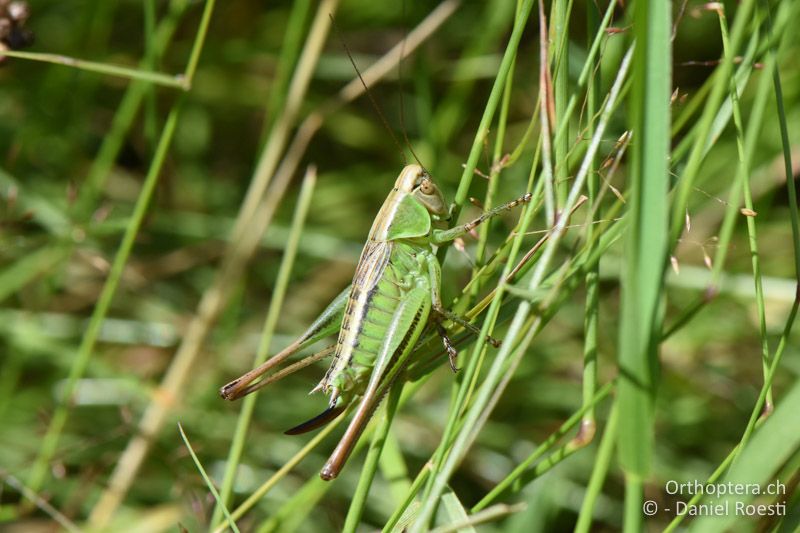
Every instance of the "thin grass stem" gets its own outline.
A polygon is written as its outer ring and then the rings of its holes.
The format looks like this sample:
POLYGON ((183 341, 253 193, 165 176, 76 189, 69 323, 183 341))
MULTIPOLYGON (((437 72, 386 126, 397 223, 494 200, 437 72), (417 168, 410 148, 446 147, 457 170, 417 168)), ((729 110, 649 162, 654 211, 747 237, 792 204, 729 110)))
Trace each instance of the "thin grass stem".
MULTIPOLYGON (((254 368, 262 364, 267 358, 272 337, 283 307, 283 303, 287 292, 297 252, 316 183, 316 168, 312 166, 307 169, 299 195, 284 252, 275 282, 275 288, 270 300, 268 311, 255 357, 252 364, 254 368)), ((218 522, 221 514, 231 495, 236 474, 244 448, 247 433, 258 396, 256 392, 244 398, 237 421, 235 433, 231 442, 217 506, 212 517, 211 524, 218 522)))

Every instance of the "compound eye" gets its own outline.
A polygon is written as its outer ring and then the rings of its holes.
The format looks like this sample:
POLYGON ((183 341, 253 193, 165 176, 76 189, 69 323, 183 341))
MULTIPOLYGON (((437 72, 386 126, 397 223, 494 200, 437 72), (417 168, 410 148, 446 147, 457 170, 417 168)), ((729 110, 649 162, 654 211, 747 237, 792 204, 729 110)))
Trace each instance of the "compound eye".
POLYGON ((420 191, 425 195, 429 195, 433 194, 435 189, 433 184, 431 180, 427 178, 423 178, 419 186, 420 191))

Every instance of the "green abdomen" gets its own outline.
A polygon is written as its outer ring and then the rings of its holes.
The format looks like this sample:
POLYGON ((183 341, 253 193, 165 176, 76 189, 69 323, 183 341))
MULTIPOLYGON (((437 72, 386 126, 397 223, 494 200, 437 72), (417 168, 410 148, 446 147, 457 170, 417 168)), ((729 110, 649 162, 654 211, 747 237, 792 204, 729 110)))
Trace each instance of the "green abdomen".
POLYGON ((366 249, 359 264, 345 311, 332 364, 323 382, 323 390, 332 392, 331 401, 335 402, 338 396, 343 395, 345 400, 362 393, 398 306, 408 289, 407 284, 420 272, 416 254, 422 249, 412 244, 395 241, 372 244, 389 247, 389 250, 371 251, 375 256, 386 254, 384 258, 370 256, 371 250, 366 249))

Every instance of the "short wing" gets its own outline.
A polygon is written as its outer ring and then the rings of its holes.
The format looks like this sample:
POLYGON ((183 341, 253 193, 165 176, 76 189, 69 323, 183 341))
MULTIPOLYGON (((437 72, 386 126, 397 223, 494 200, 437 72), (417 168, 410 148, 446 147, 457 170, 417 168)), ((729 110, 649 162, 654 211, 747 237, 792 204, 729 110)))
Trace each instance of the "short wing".
POLYGON ((377 241, 368 241, 363 250, 358 263, 351 288, 351 297, 358 291, 369 291, 379 282, 390 259, 393 246, 391 242, 377 241))
POLYGON ((370 241, 364 246, 348 297, 341 325, 340 334, 334 359, 326 374, 318 385, 313 389, 328 391, 331 380, 345 370, 350 363, 352 346, 343 344, 342 337, 344 331, 358 331, 360 327, 359 321, 363 319, 363 310, 367 305, 370 293, 380 281, 390 261, 393 247, 393 242, 370 241))

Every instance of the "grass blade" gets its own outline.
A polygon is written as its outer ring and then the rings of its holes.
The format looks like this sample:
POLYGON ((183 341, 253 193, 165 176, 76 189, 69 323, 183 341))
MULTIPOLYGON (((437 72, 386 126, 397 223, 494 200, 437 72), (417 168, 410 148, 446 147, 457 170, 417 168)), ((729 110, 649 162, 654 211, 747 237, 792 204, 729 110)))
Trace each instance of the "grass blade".
MULTIPOLYGON (((272 295, 257 352, 253 361, 253 367, 257 367, 266 360, 274 331, 281 313, 296 255, 316 183, 316 166, 307 169, 300 192, 291 227, 275 284, 275 290, 272 295)), ((259 393, 254 392, 243 399, 234 435, 230 447, 217 506, 212 517, 211 526, 219 521, 221 512, 230 497, 237 470, 244 448, 247 432, 259 393)))
POLYGON ((621 282, 622 298, 619 349, 619 394, 620 424, 618 440, 619 459, 626 476, 624 531, 632 532, 641 530, 641 504, 643 480, 649 473, 652 454, 654 423, 653 414, 656 391, 658 360, 657 354, 660 330, 663 277, 667 257, 668 225, 669 152, 671 35, 671 5, 667 2, 638 2, 635 7, 634 24, 637 43, 634 57, 632 115, 631 127, 635 136, 633 156, 631 193, 628 206, 632 220, 627 234, 625 272, 621 282))
POLYGON ((229 526, 235 533, 239 533, 239 530, 235 522, 232 518, 228 510, 211 480, 208 476, 191 445, 185 433, 181 424, 179 422, 178 426, 181 437, 185 444, 196 466, 208 488, 214 497, 216 502, 221 508, 227 520, 229 526))

